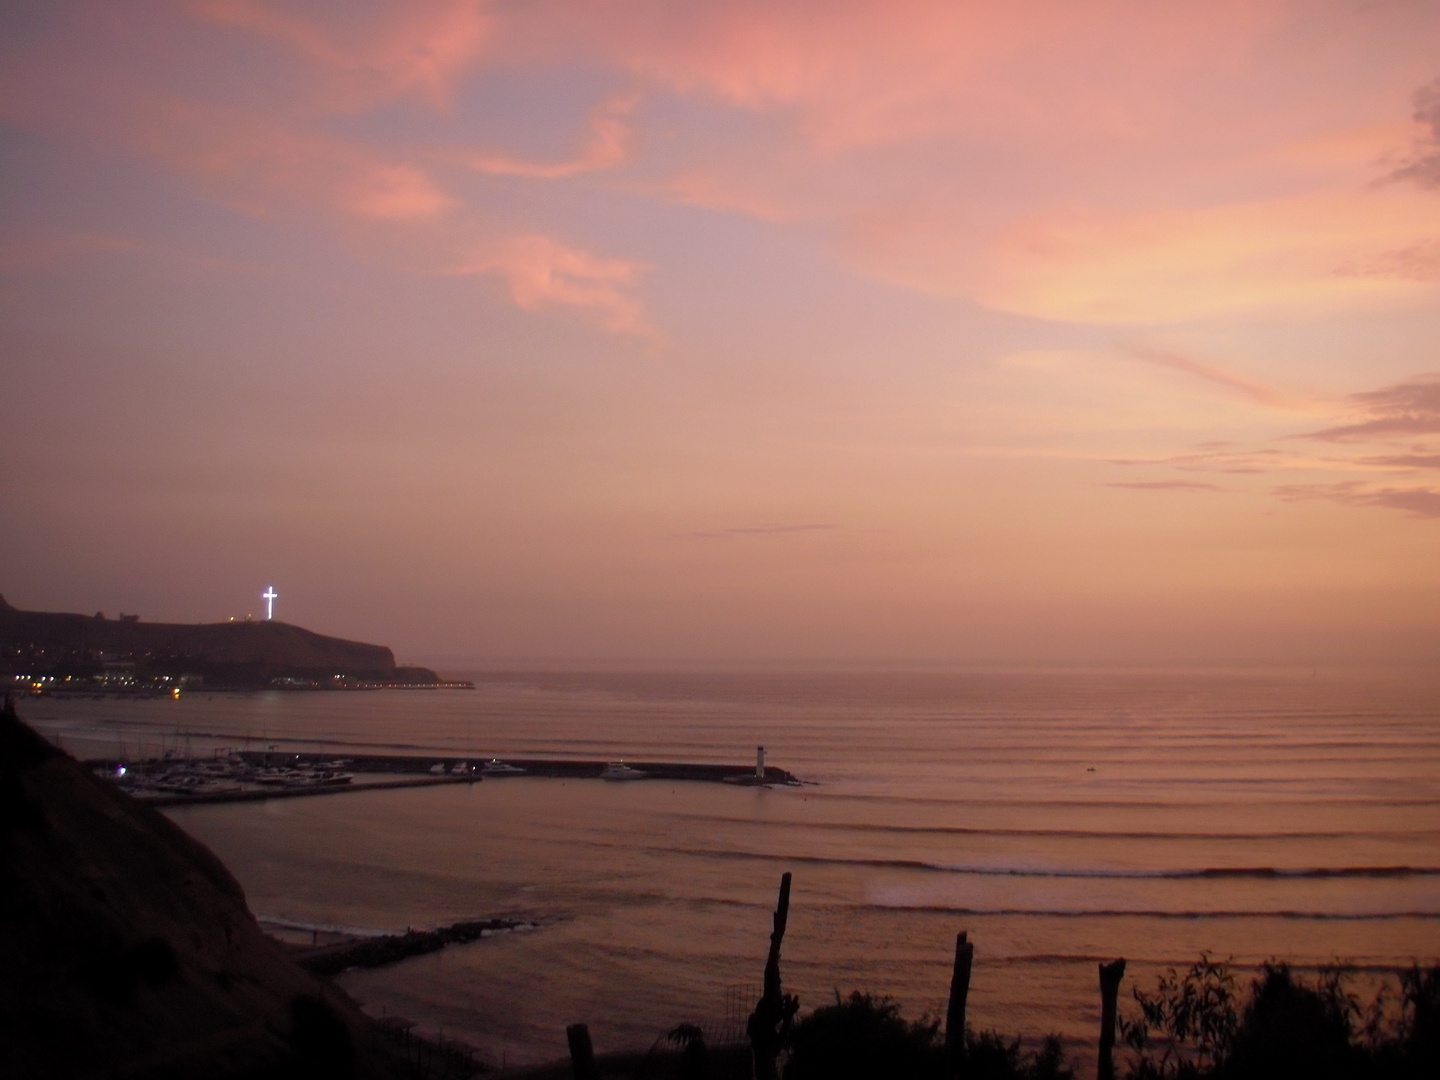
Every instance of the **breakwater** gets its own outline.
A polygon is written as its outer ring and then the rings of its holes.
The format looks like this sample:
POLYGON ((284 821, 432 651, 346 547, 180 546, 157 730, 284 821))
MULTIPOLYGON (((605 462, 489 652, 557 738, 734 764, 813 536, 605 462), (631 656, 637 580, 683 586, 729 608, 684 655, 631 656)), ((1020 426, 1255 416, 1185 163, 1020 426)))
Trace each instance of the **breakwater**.
POLYGON ((297 962, 311 972, 326 976, 333 976, 349 968, 384 966, 411 957, 436 951, 450 944, 464 944, 499 933, 535 929, 535 923, 518 919, 490 919, 466 921, 428 931, 409 930, 404 934, 389 935, 299 950, 294 954, 297 962))
MULTIPOLYGON (((507 758, 504 763, 524 771, 519 773, 494 775, 482 773, 486 759, 451 755, 422 756, 411 755, 346 755, 343 759, 343 768, 350 773, 422 774, 481 777, 487 780, 524 776, 572 779, 596 779, 610 762, 602 761, 559 759, 507 758)), ((758 777, 754 766, 636 760, 625 762, 628 767, 645 774, 643 779, 785 785, 796 785, 802 782, 789 771, 773 766, 765 766, 763 782, 758 777)), ((313 767, 335 760, 335 754, 245 751, 237 755, 250 765, 313 767)))
MULTIPOLYGON (((511 759, 498 769, 468 758, 427 755, 359 755, 336 760, 332 755, 272 750, 222 752, 211 758, 169 758, 127 763, 114 760, 86 761, 93 773, 114 781, 152 806, 170 806, 258 801, 391 789, 460 784, 528 777, 568 779, 599 779, 616 768, 609 762, 561 759, 511 759)), ((802 782, 786 770, 770 766, 760 769, 704 763, 639 761, 623 767, 621 779, 630 782, 651 780, 725 783, 744 786, 798 785, 802 782)))
POLYGON ((241 802, 340 794, 348 792, 424 787, 478 782, 479 776, 439 776, 409 777, 356 784, 342 784, 295 787, 261 787, 252 789, 154 795, 143 798, 147 804, 160 807, 183 805, 241 802))

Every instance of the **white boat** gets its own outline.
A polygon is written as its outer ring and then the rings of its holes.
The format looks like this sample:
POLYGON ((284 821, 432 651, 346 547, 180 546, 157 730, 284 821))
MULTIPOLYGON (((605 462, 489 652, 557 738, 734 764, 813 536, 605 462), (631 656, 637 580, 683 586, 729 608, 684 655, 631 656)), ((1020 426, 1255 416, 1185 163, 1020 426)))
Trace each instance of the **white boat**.
POLYGON ((446 771, 445 763, 441 762, 435 764, 430 767, 429 772, 434 775, 443 775, 446 771))
POLYGON ((480 770, 481 774, 487 776, 519 775, 527 772, 524 768, 515 766, 504 762, 497 758, 491 758, 480 770))
POLYGON ((611 781, 625 781, 644 779, 648 774, 643 771, 625 765, 623 761, 609 762, 599 775, 603 779, 611 781))

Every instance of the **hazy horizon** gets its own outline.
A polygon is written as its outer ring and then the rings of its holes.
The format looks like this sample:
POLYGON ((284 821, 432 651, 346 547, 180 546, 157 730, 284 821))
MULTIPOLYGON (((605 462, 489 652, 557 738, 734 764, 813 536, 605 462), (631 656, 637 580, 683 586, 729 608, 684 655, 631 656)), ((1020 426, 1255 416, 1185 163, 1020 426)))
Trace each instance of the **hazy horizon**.
POLYGON ((389 645, 402 663, 608 668, 1411 666, 1440 662, 1440 68, 1440 7, 1340 3, 885 4, 704 2, 274 4, 256 0, 12 5, 0 14, 0 361, 8 408, 0 431, 1 591, 13 606, 185 622, 263 615, 262 589, 277 588, 276 618, 328 634, 389 645))

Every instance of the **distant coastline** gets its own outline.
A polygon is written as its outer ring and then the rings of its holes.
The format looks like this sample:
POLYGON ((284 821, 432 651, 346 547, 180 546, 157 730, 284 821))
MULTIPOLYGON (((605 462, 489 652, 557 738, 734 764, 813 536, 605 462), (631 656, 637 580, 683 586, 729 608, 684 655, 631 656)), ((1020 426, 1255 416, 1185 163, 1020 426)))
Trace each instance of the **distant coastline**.
POLYGON ((7 687, 31 694, 178 695, 187 691, 249 691, 265 689, 314 692, 389 689, 474 689, 471 681, 445 680, 428 667, 397 665, 389 647, 331 637, 278 621, 235 621, 206 624, 148 623, 131 614, 111 619, 98 612, 94 615, 25 611, 12 607, 0 595, 0 677, 7 687))

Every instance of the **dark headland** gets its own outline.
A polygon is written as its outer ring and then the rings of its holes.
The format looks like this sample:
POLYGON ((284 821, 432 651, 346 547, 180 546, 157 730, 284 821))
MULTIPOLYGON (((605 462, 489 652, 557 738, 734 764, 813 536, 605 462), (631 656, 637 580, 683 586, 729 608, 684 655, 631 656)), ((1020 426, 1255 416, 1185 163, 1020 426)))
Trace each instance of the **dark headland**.
POLYGON ((300 968, 280 944, 264 935, 247 906, 241 886, 214 855, 161 814, 102 781, 20 722, 8 695, 0 722, 0 1076, 48 1078, 324 1077, 394 1078, 464 1074, 443 1048, 403 1040, 365 1014, 335 985, 300 968))
POLYGON ((176 688, 337 690, 387 688, 468 688, 470 683, 445 681, 429 668, 397 665, 389 647, 331 637, 279 621, 233 621, 205 624, 145 622, 130 614, 108 619, 102 612, 91 615, 18 610, 0 597, 0 674, 8 686, 23 683, 34 691, 162 692, 176 688))

